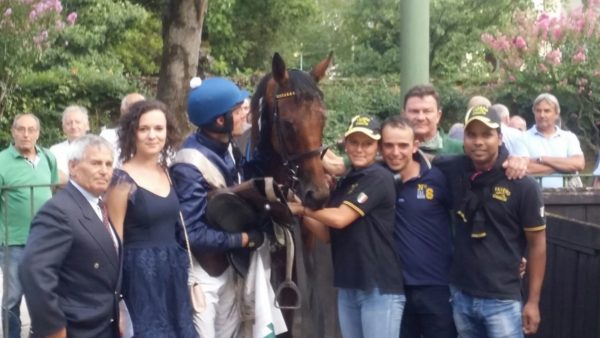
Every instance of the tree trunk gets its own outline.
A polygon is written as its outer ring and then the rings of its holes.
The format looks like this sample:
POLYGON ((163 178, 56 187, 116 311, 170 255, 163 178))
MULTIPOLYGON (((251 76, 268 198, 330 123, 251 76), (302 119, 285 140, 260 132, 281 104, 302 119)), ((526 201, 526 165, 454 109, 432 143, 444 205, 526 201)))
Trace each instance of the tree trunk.
POLYGON ((163 28, 162 32, 163 42, 163 51, 157 90, 157 98, 165 103, 177 119, 182 134, 186 134, 191 128, 187 118, 186 109, 186 99, 189 88, 189 81, 197 74, 197 70, 203 23, 208 0, 170 0, 163 12, 163 28))

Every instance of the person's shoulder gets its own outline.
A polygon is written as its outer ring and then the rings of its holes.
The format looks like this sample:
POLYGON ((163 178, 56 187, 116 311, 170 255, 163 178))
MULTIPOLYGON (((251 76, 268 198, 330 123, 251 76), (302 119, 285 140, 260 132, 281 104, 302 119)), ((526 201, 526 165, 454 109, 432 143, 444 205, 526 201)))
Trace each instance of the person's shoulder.
POLYGON ((385 164, 378 162, 375 163, 365 170, 365 174, 375 178, 378 178, 382 180, 387 180, 392 179, 393 181, 393 174, 385 165, 385 164))
POLYGON ((6 148, 1 150, 0 153, 0 159, 9 159, 14 157, 14 151, 12 146, 10 146, 6 148))
POLYGON ((55 144, 54 144, 49 147, 49 150, 54 152, 55 151, 56 151, 62 148, 64 142, 60 142, 55 144))

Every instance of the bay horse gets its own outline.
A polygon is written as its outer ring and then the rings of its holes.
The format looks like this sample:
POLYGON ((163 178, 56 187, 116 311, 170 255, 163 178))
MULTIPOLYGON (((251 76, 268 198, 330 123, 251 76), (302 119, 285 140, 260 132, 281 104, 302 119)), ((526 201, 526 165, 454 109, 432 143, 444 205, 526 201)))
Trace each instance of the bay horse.
MULTIPOLYGON (((297 194, 306 206, 315 209, 324 207, 329 198, 329 189, 320 156, 324 150, 323 143, 323 135, 326 119, 326 111, 322 92, 316 84, 324 77, 332 59, 332 52, 309 72, 286 68, 283 58, 276 52, 272 60, 272 71, 261 79, 252 98, 250 112, 252 119, 252 126, 250 143, 251 157, 244 168, 246 178, 271 176, 281 185, 297 194)), ((279 337, 339 337, 331 254, 329 247, 320 243, 312 243, 309 250, 302 239, 301 228, 293 228, 294 244, 296 248, 294 278, 300 290, 300 308, 292 311, 283 311, 289 331, 279 337)), ((276 288, 282 283, 285 266, 285 254, 281 250, 272 253, 272 284, 276 288)))
POLYGON ((250 113, 252 117, 251 146, 255 151, 252 157, 255 165, 252 176, 272 176, 277 182, 294 190, 302 200, 306 206, 317 209, 323 206, 329 198, 329 191, 320 156, 323 150, 322 141, 326 118, 322 93, 316 83, 323 78, 332 58, 332 54, 315 66, 310 73, 286 68, 284 60, 275 52, 272 62, 272 72, 261 79, 252 98, 250 113))

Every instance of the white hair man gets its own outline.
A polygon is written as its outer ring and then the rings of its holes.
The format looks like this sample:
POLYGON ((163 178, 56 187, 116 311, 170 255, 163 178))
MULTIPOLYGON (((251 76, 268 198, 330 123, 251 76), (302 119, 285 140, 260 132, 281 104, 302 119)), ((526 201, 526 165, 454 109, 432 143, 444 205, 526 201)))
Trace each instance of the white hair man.
POLYGON ((59 183, 64 184, 68 181, 69 173, 67 154, 69 153, 69 146, 72 141, 86 134, 89 130, 89 121, 87 108, 77 105, 71 105, 66 107, 62 115, 62 129, 65 136, 66 140, 50 147, 50 151, 52 152, 56 159, 59 172, 59 183))
MULTIPOLYGON (((576 135, 569 131, 562 130, 557 124, 560 117, 560 106, 558 100, 554 95, 547 93, 542 93, 533 101, 533 112, 535 119, 535 125, 524 134, 524 139, 530 155, 530 161, 528 167, 528 174, 561 176, 559 174, 574 174, 584 169, 585 165, 585 159, 578 139, 576 135)), ((563 187, 563 177, 544 177, 542 180, 542 187, 563 187)))

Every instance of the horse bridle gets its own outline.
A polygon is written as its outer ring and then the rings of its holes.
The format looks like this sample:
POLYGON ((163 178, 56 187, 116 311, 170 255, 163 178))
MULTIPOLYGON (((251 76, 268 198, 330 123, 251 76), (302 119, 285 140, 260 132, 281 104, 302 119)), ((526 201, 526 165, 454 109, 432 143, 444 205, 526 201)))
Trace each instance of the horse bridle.
POLYGON ((282 165, 286 168, 288 181, 287 184, 288 188, 295 192, 300 182, 298 175, 299 165, 303 160, 317 155, 322 157, 328 147, 321 145, 320 147, 297 154, 288 154, 285 140, 283 137, 278 101, 297 96, 295 91, 286 91, 288 92, 277 93, 274 95, 273 106, 274 106, 273 113, 273 120, 277 136, 277 140, 280 146, 280 155, 282 159, 282 165))

